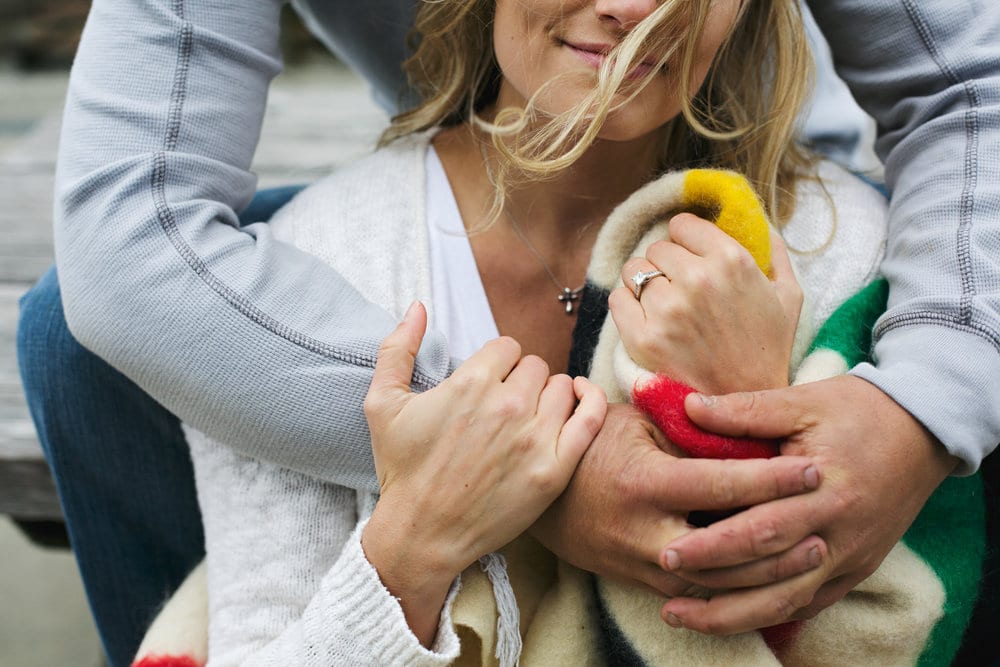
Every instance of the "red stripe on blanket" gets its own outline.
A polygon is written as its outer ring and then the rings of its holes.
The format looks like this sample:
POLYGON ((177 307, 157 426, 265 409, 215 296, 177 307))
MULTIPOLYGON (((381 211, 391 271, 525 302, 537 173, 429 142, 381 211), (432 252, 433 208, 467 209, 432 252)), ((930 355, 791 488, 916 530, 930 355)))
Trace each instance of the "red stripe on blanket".
POLYGON ((767 646, 777 655, 781 652, 781 650, 796 638, 802 626, 802 621, 793 621, 761 629, 760 632, 767 646))
POLYGON ((151 655, 143 658, 133 663, 131 667, 204 667, 204 663, 197 660, 189 656, 167 655, 151 655))
POLYGON ((769 458, 779 454, 775 441, 747 438, 734 438, 721 436, 702 430, 689 419, 684 408, 684 398, 697 390, 663 375, 657 375, 653 380, 633 392, 633 404, 647 414, 668 438, 690 456, 697 458, 734 459, 769 458))

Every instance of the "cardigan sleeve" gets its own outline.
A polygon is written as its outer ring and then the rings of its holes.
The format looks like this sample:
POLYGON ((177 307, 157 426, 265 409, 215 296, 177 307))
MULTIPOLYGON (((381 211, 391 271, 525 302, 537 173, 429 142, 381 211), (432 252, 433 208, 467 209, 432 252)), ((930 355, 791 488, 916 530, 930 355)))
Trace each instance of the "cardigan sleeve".
POLYGON ((1000 268, 1000 133, 1000 67, 998 57, 1000 6, 994 2, 953 2, 949 0, 810 0, 809 5, 833 52, 835 65, 861 106, 878 121, 878 152, 885 164, 887 184, 892 192, 887 255, 882 269, 890 284, 889 309, 876 325, 875 366, 863 363, 852 372, 880 387, 922 422, 963 464, 958 473, 970 474, 1000 441, 1000 268))
POLYGON ((339 558, 323 579, 319 589, 299 619, 284 629, 282 633, 258 649, 251 644, 244 645, 245 655, 235 653, 216 657, 210 653, 208 667, 276 667, 295 665, 322 667, 364 665, 405 665, 417 667, 436 667, 449 664, 459 656, 459 640, 451 621, 451 607, 459 587, 458 579, 450 591, 439 621, 437 637, 431 649, 424 648, 408 626, 399 603, 382 584, 377 572, 367 560, 361 547, 360 536, 366 520, 352 533, 339 558))
POLYGON ((209 664, 214 666, 301 665, 443 665, 457 657, 459 642, 451 623, 450 608, 458 587, 458 580, 448 595, 440 620, 436 642, 428 651, 411 632, 397 599, 390 594, 363 552, 360 536, 364 527, 368 495, 262 461, 249 458, 185 425, 205 528, 209 664))

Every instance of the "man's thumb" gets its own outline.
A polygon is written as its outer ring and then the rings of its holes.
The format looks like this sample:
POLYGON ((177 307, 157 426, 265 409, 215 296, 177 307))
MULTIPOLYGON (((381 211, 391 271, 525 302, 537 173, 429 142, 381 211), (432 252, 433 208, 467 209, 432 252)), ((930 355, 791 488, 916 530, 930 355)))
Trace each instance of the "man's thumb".
POLYGON ((796 388, 788 388, 751 392, 741 392, 717 396, 708 396, 696 392, 688 395, 685 401, 685 409, 691 420, 701 428, 719 435, 768 439, 787 438, 797 431, 799 423, 793 401, 794 397, 787 394, 796 388))
POLYGON ((416 356, 426 329, 427 319, 426 311, 422 303, 415 301, 409 307, 402 320, 393 331, 383 340, 379 350, 368 397, 376 402, 399 392, 408 394, 416 356))

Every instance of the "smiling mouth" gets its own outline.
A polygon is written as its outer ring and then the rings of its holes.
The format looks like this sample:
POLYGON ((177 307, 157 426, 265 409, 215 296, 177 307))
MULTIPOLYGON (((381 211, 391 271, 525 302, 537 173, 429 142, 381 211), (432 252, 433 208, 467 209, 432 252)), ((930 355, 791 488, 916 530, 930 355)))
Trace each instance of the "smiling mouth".
MULTIPOLYGON (((598 69, 602 66, 613 46, 604 44, 576 43, 561 41, 562 45, 566 47, 580 59, 594 69, 598 69)), ((629 72, 626 78, 631 79, 642 78, 658 65, 650 59, 647 59, 636 65, 629 72)))

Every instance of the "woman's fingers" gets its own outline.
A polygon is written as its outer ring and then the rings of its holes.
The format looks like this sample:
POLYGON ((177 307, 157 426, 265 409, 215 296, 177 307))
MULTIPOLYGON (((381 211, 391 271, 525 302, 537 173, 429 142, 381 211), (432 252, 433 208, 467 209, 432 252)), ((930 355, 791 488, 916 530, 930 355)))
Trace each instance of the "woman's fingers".
POLYGON ((576 403, 572 379, 568 375, 559 374, 548 377, 538 399, 537 412, 541 424, 547 435, 551 435, 551 442, 555 442, 564 425, 573 413, 576 403))
POLYGON ((366 413, 371 421, 373 411, 377 412, 389 404, 410 393, 410 382, 412 377, 415 358, 426 330, 427 318, 426 310, 421 302, 414 302, 408 309, 403 319, 397 326, 383 341, 379 350, 371 384, 365 403, 366 413))
POLYGON ((695 255, 705 257, 717 250, 723 244, 730 240, 737 246, 743 248, 739 244, 715 224, 690 213, 682 213, 672 217, 668 224, 671 241, 676 244, 686 249, 695 255))
MULTIPOLYGON (((543 392, 551 380, 549 374, 549 366, 544 360, 535 355, 528 355, 519 360, 503 381, 497 407, 508 416, 520 415, 527 417, 540 411, 540 402, 543 392)), ((564 394, 573 395, 568 390, 564 394)))
POLYGON ((577 377, 572 382, 572 389, 579 402, 559 433, 556 446, 556 456, 562 468, 567 482, 583 455, 602 427, 607 411, 607 401, 604 391, 597 385, 582 377, 577 377))
MULTIPOLYGON (((700 258, 698 254, 672 240, 662 240, 652 244, 647 248, 645 258, 653 267, 663 272, 671 280, 683 280, 690 271, 692 265, 696 263, 700 258)), ((706 223, 713 227, 710 223, 706 223)))
POLYGON ((771 242, 772 281, 779 301, 786 315, 794 321, 798 320, 803 301, 803 293, 795 275, 785 243, 779 234, 772 229, 770 236, 771 242))
POLYGON ((521 360, 521 346, 516 340, 508 336, 501 336, 486 343, 455 370, 446 382, 450 386, 457 385, 463 394, 471 390, 477 391, 496 382, 503 382, 521 360))

